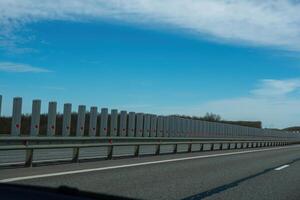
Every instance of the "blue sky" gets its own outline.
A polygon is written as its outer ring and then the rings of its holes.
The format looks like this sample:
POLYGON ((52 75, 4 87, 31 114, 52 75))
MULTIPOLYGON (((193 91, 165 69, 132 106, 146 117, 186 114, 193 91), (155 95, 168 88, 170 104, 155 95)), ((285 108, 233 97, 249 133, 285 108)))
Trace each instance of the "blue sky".
POLYGON ((262 120, 265 127, 282 127, 299 125, 300 113, 297 109, 300 105, 299 97, 300 85, 299 73, 300 69, 300 15, 296 12, 300 5, 294 1, 230 1, 198 1, 186 0, 183 7, 182 1, 143 0, 139 1, 88 1, 60 1, 55 3, 48 1, 41 5, 39 1, 25 0, 21 2, 2 0, 0 5, 0 92, 4 99, 3 114, 11 115, 11 100, 15 95, 24 97, 24 112, 30 112, 32 99, 38 98, 43 100, 43 111, 47 110, 47 103, 51 100, 58 100, 61 109, 63 103, 71 102, 75 111, 79 104, 161 114, 180 114, 201 116, 208 112, 214 112, 229 120, 262 120))

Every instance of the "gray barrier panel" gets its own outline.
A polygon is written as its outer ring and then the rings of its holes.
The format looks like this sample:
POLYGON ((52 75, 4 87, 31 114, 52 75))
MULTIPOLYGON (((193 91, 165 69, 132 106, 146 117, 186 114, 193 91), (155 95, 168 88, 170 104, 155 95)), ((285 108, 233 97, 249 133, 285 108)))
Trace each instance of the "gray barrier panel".
POLYGON ((180 128, 180 136, 183 137, 184 135, 184 119, 180 118, 180 126, 179 124, 180 128))
POLYGON ((86 106, 82 105, 79 105, 78 108, 77 122, 76 131, 76 136, 83 136, 84 134, 85 120, 86 110, 86 106))
POLYGON ((39 134, 40 120, 41 104, 41 100, 33 100, 32 107, 31 124, 30 135, 33 136, 37 136, 39 134))
POLYGON ((150 121, 151 119, 150 114, 145 114, 144 116, 144 120, 143 125, 144 123, 143 130, 143 136, 145 137, 149 137, 150 135, 150 121))
POLYGON ((189 124, 188 119, 184 119, 184 137, 188 137, 188 130, 189 126, 188 128, 189 124))
POLYGON ((171 137, 172 137, 173 131, 173 117, 171 116, 167 116, 168 120, 168 136, 171 137))
POLYGON ((90 109, 90 113, 89 128, 89 136, 96 136, 97 123, 97 119, 98 113, 97 107, 91 107, 90 109))
POLYGON ((163 135, 163 116, 158 116, 157 123, 157 137, 162 137, 163 135))
POLYGON ((119 124, 120 122, 119 127, 119 132, 120 136, 126 136, 127 124, 127 112, 125 111, 121 111, 120 113, 120 117, 119 124))
POLYGON ((49 102, 48 111, 47 128, 47 136, 53 136, 55 135, 56 123, 57 107, 57 103, 55 102, 49 102))
POLYGON ((179 117, 176 117, 176 136, 180 136, 180 130, 181 122, 179 117))
POLYGON ((169 135, 169 118, 166 116, 164 116, 163 119, 163 137, 168 137, 169 135))
POLYGON ((118 111, 117 109, 113 109, 111 110, 110 121, 110 136, 117 136, 118 126, 117 128, 118 122, 118 111))
POLYGON ((66 103, 65 105, 64 103, 63 119, 63 126, 62 135, 64 136, 68 136, 70 135, 71 119, 71 113, 72 105, 70 103, 66 103))
POLYGON ((170 131, 169 136, 174 137, 176 136, 176 120, 175 116, 171 116, 169 120, 170 120, 169 125, 169 129, 170 131))
POLYGON ((13 104, 12 119, 11 130, 11 134, 14 136, 18 136, 20 135, 21 123, 22 104, 22 98, 18 97, 17 97, 13 99, 13 104))
POLYGON ((155 115, 151 115, 151 121, 150 125, 151 123, 150 128, 151 132, 150 133, 151 138, 152 137, 156 137, 157 135, 157 116, 155 115))
POLYGON ((192 120, 192 135, 193 137, 196 136, 197 129, 196 125, 197 127, 196 120, 192 120))
POLYGON ((102 108, 101 110, 100 125, 100 136, 107 136, 108 134, 107 135, 108 131, 108 109, 106 108, 102 108))
POLYGON ((129 112, 128 117, 128 135, 129 137, 133 137, 135 134, 135 112, 129 112))
POLYGON ((2 106, 2 95, 0 95, 0 116, 1 118, 2 106))
POLYGON ((136 131, 135 136, 140 137, 143 135, 143 113, 137 113, 136 116, 136 131))

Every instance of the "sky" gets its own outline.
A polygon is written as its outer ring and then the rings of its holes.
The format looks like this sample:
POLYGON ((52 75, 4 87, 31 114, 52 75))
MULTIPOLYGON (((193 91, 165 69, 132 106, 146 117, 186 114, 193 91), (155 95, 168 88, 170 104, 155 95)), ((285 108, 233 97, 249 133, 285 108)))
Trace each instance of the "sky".
POLYGON ((159 114, 181 114, 195 116, 202 116, 209 112, 215 113, 227 120, 260 120, 266 128, 281 128, 300 125, 300 2, 295 0, 235 0, 84 0, 43 0, 0 0, 0 93, 3 97, 2 115, 11 115, 11 102, 13 97, 19 96, 23 97, 23 113, 30 113, 32 99, 42 99, 42 111, 46 113, 48 101, 57 101, 61 112, 64 103, 72 103, 74 112, 81 105, 115 108, 122 110, 159 114))

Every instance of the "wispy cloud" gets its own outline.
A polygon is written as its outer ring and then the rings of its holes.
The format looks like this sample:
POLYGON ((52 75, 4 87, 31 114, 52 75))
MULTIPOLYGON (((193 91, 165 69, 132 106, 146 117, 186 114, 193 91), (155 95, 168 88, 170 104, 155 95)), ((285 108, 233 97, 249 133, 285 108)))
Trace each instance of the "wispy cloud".
POLYGON ((34 67, 30 65, 18 63, 6 62, 0 62, 0 71, 6 72, 19 73, 29 73, 27 72, 35 73, 39 73, 50 72, 52 71, 43 68, 35 67, 34 67))
POLYGON ((294 79, 280 80, 268 79, 264 79, 259 82, 259 86, 258 88, 251 91, 252 94, 259 96, 277 97, 281 97, 288 94, 300 89, 300 79, 294 79))
POLYGON ((279 80, 275 79, 266 79, 258 81, 256 88, 249 91, 249 95, 224 99, 218 99, 198 104, 190 105, 168 107, 158 108, 160 112, 167 113, 178 113, 199 116, 203 115, 207 112, 212 112, 221 115, 224 119, 239 120, 262 120, 264 127, 269 127, 282 128, 290 126, 299 126, 300 113, 298 108, 300 107, 299 93, 300 91, 300 78, 296 78, 294 79, 283 79, 279 80))
POLYGON ((14 40, 19 40, 15 32, 19 30, 18 27, 25 25, 27 23, 44 20, 70 20, 74 21, 104 18, 142 24, 147 26, 160 25, 168 25, 183 30, 194 33, 200 36, 206 35, 206 37, 218 39, 222 41, 255 45, 272 46, 280 49, 300 51, 300 2, 292 0, 267 0, 263 1, 259 0, 203 0, 199 1, 191 0, 111 0, 62 0, 58 1, 46 0, 42 1, 36 0, 2 0, 0 3, 0 44, 6 44, 14 47, 14 40))

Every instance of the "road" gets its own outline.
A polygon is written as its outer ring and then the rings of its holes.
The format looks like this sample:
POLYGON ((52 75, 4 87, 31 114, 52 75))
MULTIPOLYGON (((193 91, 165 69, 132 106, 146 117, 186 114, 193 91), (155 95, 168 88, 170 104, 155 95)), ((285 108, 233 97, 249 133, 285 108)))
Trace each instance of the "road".
POLYGON ((141 157, 78 163, 35 167, 31 168, 5 169, 0 170, 0 182, 9 182, 13 183, 55 187, 62 185, 79 188, 81 190, 118 195, 141 199, 257 199, 300 199, 300 145, 292 146, 252 149, 201 152, 141 157))

